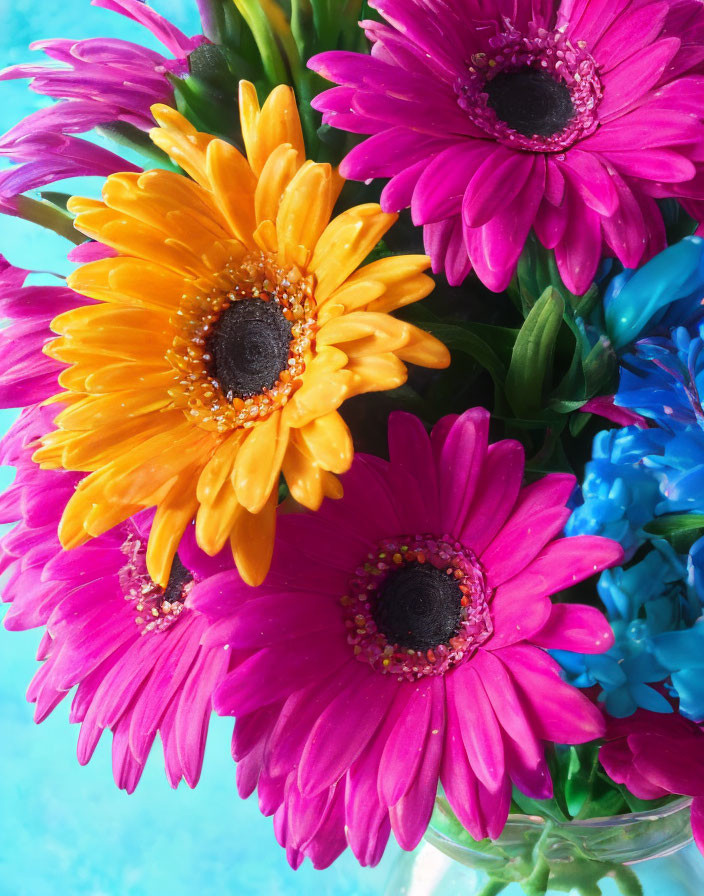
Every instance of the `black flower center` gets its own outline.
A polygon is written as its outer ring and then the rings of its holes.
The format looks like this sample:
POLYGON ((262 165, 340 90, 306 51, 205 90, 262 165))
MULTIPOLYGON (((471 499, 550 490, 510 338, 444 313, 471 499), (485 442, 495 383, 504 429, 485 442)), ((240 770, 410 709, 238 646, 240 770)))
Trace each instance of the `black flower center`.
POLYGON ((411 564, 391 573, 381 587, 372 613, 378 629, 390 643, 413 650, 424 651, 446 643, 458 633, 461 622, 461 607, 462 593, 456 580, 444 571, 428 564, 411 564))
POLYGON ((484 90, 488 97, 488 105, 493 108, 498 118, 521 135, 547 137, 561 132, 574 117, 575 111, 567 84, 557 80, 548 73, 530 68, 513 72, 502 72, 486 83, 484 90))
POLYGON ((257 299, 241 299, 230 304, 220 316, 208 341, 207 349, 212 358, 212 374, 228 398, 246 399, 260 394, 266 389, 272 389, 287 366, 292 335, 292 325, 284 315, 281 307, 277 302, 257 299))
POLYGON ((193 579, 193 574, 183 565, 177 553, 173 560, 168 583, 161 598, 161 603, 170 603, 183 602, 184 598, 184 589, 193 579))

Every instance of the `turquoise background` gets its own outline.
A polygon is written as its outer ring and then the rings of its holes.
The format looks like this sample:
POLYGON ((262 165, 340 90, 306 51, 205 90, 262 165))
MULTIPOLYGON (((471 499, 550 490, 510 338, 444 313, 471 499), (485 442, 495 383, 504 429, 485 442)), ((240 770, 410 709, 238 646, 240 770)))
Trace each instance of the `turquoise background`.
MULTIPOLYGON (((33 707, 25 701, 24 692, 35 671, 39 632, 9 633, 0 627, 0 895, 5 896, 41 896, 51 892, 68 896, 177 896, 224 894, 367 896, 382 893, 396 850, 390 850, 378 870, 361 870, 348 853, 326 872, 315 872, 309 864, 294 873, 273 836, 271 820, 260 816, 255 800, 239 801, 234 786, 234 764, 229 756, 230 721, 214 718, 201 782, 194 792, 184 785, 173 792, 165 779, 160 751, 156 747, 135 795, 129 796, 117 790, 112 780, 109 736, 104 737, 90 765, 81 769, 74 754, 78 729, 68 723, 68 700, 40 727, 32 721, 33 707)), ((0 0, 0 67, 40 57, 28 51, 30 41, 43 38, 108 36, 145 41, 144 30, 116 14, 91 7, 88 0, 0 0)), ((0 250, 14 265, 66 272, 66 242, 14 218, 0 216, 0 250)), ((0 128, 2 132, 45 102, 19 82, 0 82, 0 128)), ((157 0, 152 4, 190 34, 199 30, 194 0, 157 0)), ((15 417, 14 412, 0 411, 0 429, 5 430, 15 417)), ((12 470, 0 469, 0 487, 12 481, 12 470)))

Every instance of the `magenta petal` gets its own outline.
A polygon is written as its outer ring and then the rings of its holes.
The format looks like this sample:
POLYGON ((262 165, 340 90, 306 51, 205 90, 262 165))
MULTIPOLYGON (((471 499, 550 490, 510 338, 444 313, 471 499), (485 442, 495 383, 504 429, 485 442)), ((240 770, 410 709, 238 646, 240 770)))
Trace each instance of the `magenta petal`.
POLYGON ((420 477, 425 485, 423 491, 426 504, 428 531, 435 531, 439 526, 439 490, 438 479, 429 436, 420 420, 412 414, 396 411, 389 416, 388 431, 389 454, 392 464, 401 467, 415 478, 420 477))
POLYGON ((472 660, 472 664, 479 674, 483 685, 498 721, 504 731, 513 742, 515 752, 525 767, 535 769, 543 758, 543 750, 528 722, 519 696, 514 686, 512 679, 503 663, 486 650, 480 649, 472 660))
POLYGON ((433 273, 444 271, 450 286, 458 286, 462 284, 472 269, 464 239, 463 227, 460 215, 458 214, 450 218, 435 224, 426 225, 423 230, 425 250, 431 258, 433 273))
POLYGON ((406 792, 414 779, 417 770, 422 760, 432 708, 433 692, 431 680, 427 678, 405 688, 409 693, 403 694, 404 702, 398 718, 388 736, 380 759, 378 775, 379 795, 388 807, 395 805, 406 792))
POLYGON ((490 608, 494 632, 486 648, 492 650, 532 638, 536 632, 540 631, 549 619, 551 608, 550 600, 540 593, 532 592, 521 585, 513 588, 511 581, 498 588, 490 602, 490 608))
POLYGON ((413 220, 416 225, 436 223, 460 213, 464 197, 473 173, 480 169, 492 147, 485 142, 472 140, 459 143, 440 152, 427 166, 419 179, 413 195, 412 210, 413 220))
POLYGON ((606 121, 626 111, 655 85, 665 69, 680 48, 680 41, 675 38, 667 38, 649 46, 646 50, 635 53, 603 77, 604 89, 604 96, 599 109, 600 120, 606 121))
POLYGON ((444 746, 446 717, 445 702, 445 683, 443 677, 433 677, 432 682, 432 709, 428 734, 420 766, 411 786, 399 802, 390 810, 391 824, 396 838, 403 849, 414 850, 427 830, 434 807, 444 746))
POLYGON ((536 735, 541 739, 562 744, 586 743, 602 736, 605 730, 604 718, 598 708, 579 690, 565 683, 561 678, 558 664, 541 649, 527 645, 513 645, 497 651, 493 654, 506 665, 521 699, 526 714, 536 735))
POLYGON ((461 823, 475 840, 482 840, 488 836, 479 805, 477 778, 469 762, 461 734, 457 709, 453 700, 447 699, 447 726, 441 774, 441 782, 449 803, 461 823))
POLYGON ((617 542, 598 536, 577 536, 560 539, 549 544, 533 562, 525 570, 505 584, 505 587, 524 588, 529 592, 551 595, 591 577, 606 568, 617 565, 623 558, 623 550, 617 542))
MULTIPOLYGON (((618 174, 613 174, 613 183, 619 194, 619 206, 614 216, 602 218, 603 233, 607 243, 625 267, 636 268, 644 257, 649 229, 641 207, 629 186, 618 174)), ((662 227, 662 219, 660 215, 660 225, 662 227)))
POLYGON ((612 647, 615 639, 612 629, 603 613, 596 608, 575 604, 555 604, 552 609, 549 619, 540 631, 531 637, 531 641, 542 648, 572 651, 580 653, 593 654, 603 653, 612 647))
POLYGON ((639 772, 645 776, 654 785, 675 794, 704 797, 704 740, 700 737, 678 738, 649 733, 629 735, 628 743, 634 755, 634 762, 639 772))
POLYGON ((602 71, 608 71, 624 57, 624 46, 627 46, 629 55, 646 48, 661 32, 670 7, 667 2, 652 2, 625 14, 616 21, 605 33, 594 48, 602 71))
MULTIPOLYGON (((346 778, 345 795, 345 817, 349 844, 355 856, 362 865, 372 866, 378 863, 388 840, 390 832, 390 824, 387 807, 379 799, 377 782, 381 755, 385 745, 387 736, 397 719, 394 706, 368 747, 350 768, 346 778)), ((395 700, 403 707, 406 701, 395 700)))
POLYGON ((503 207, 490 221, 478 228, 469 228, 464 221, 465 238, 471 262, 479 277, 493 291, 500 292, 507 288, 536 216, 544 195, 546 179, 546 164, 543 155, 533 154, 532 159, 532 170, 523 190, 509 205, 503 207))
POLYGON ((459 533, 460 540, 480 556, 500 530, 510 513, 516 501, 523 478, 524 462, 524 449, 520 443, 510 440, 505 440, 494 444, 489 447, 484 465, 481 471, 478 486, 464 522, 459 533))
POLYGON ((408 128, 394 127, 373 135, 351 150, 340 165, 340 173, 348 179, 365 180, 382 177, 391 177, 408 167, 424 159, 429 161, 439 152, 447 147, 447 141, 427 135, 423 135, 408 128))
POLYGON ((275 777, 284 776, 298 763, 311 731, 321 714, 341 692, 354 687, 359 677, 359 664, 350 658, 347 664, 326 677, 322 676, 306 687, 297 691, 287 698, 281 707, 267 746, 267 771, 275 777))
POLYGON ((467 411, 456 420, 447 434, 441 449, 437 464, 441 504, 441 527, 443 531, 452 533, 460 530, 474 498, 487 454, 490 416, 484 408, 475 408, 467 411))
POLYGON ((300 599, 286 602, 280 595, 276 594, 248 601, 241 606, 234 616, 227 641, 231 646, 237 648, 259 648, 279 643, 284 632, 286 638, 304 636, 309 633, 340 629, 340 609, 334 600, 324 595, 302 595, 300 599))
POLYGON ((489 839, 497 840, 503 831, 507 821, 510 809, 512 788, 510 778, 506 776, 498 792, 494 793, 478 782, 479 803, 489 839))
POLYGON ((500 212, 503 207, 511 203, 523 188, 531 174, 533 165, 531 154, 515 151, 498 145, 477 168, 465 191, 462 208, 463 222, 469 227, 474 228, 484 225, 500 212))
POLYGON ((244 714, 281 699, 319 677, 319 669, 324 668, 331 672, 349 661, 349 653, 344 634, 338 637, 291 642, 289 649, 284 652, 277 648, 265 648, 255 654, 231 672, 216 691, 214 703, 217 712, 222 715, 237 715, 244 714))
POLYGON ((562 164, 572 183, 581 197, 588 206, 602 216, 612 216, 616 211, 619 204, 619 194, 614 185, 610 167, 602 163, 597 154, 574 149, 567 154, 565 161, 562 164))
POLYGON ((323 712, 311 732, 301 758, 298 777, 300 789, 304 795, 312 796, 335 783, 341 778, 366 747, 395 697, 399 686, 398 682, 380 678, 370 670, 365 676, 364 669, 360 664, 360 673, 358 681, 337 696, 323 712))
POLYGON ((473 668, 473 664, 469 662, 459 667, 447 676, 447 693, 448 701, 454 701, 463 740, 470 764, 478 779, 489 789, 494 792, 499 790, 505 774, 504 753, 501 730, 487 693, 482 683, 480 674, 473 668))
POLYGON ((562 532, 567 521, 571 515, 571 511, 564 507, 553 507, 534 512, 530 521, 522 517, 517 519, 515 514, 507 523, 493 542, 481 556, 482 563, 487 571, 487 581, 491 587, 497 587, 516 575, 530 563, 545 546, 549 542, 562 532))
POLYGON ((532 799, 543 800, 553 798, 553 784, 547 762, 542 757, 535 767, 526 764, 521 756, 515 742, 509 741, 506 746, 507 769, 513 784, 525 795, 532 799))
POLYGON ((704 855, 704 798, 698 797, 693 800, 691 810, 691 823, 693 836, 698 849, 704 855))
POLYGON ((555 256, 562 279, 569 290, 578 295, 584 294, 590 287, 595 277, 601 258, 602 245, 601 218, 598 213, 588 206, 577 193, 574 187, 570 183, 566 196, 568 221, 563 237, 555 249, 555 256))

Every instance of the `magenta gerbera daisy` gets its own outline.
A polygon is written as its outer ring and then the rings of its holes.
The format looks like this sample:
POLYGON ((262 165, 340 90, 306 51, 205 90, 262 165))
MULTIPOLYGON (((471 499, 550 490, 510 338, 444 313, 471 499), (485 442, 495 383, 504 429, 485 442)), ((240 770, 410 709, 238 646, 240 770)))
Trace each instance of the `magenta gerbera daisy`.
POLYGON ((15 65, 0 71, 0 81, 29 77, 32 91, 60 102, 32 113, 0 137, 0 155, 20 165, 0 174, 0 211, 11 214, 22 210, 19 194, 68 178, 88 176, 107 176, 118 171, 140 171, 138 167, 107 149, 75 136, 100 127, 131 126, 147 132, 154 124, 149 108, 157 102, 174 103, 174 89, 169 77, 183 77, 189 73, 189 55, 207 40, 201 34, 190 38, 141 0, 91 0, 91 4, 120 14, 140 24, 165 47, 166 54, 121 39, 95 38, 78 41, 60 38, 35 42, 30 48, 43 51, 51 62, 15 65))
POLYGON ((701 726, 675 712, 668 714, 640 710, 632 716, 622 719, 609 719, 604 745, 599 752, 600 761, 609 776, 614 782, 623 784, 636 797, 643 800, 656 800, 676 794, 692 797, 691 814, 692 833, 699 850, 704 854, 704 732, 701 726))
POLYGON ((88 762, 104 730, 113 732, 113 767, 116 784, 131 793, 136 787, 157 733, 163 744, 167 777, 174 788, 182 778, 193 788, 199 779, 211 711, 212 692, 227 670, 228 652, 201 647, 200 640, 207 627, 205 618, 189 606, 188 596, 196 584, 232 565, 227 557, 210 558, 201 552, 188 532, 179 548, 166 589, 156 586, 147 574, 145 558, 151 514, 141 514, 73 552, 64 552, 57 537, 58 521, 81 475, 40 470, 31 460, 33 442, 50 427, 55 408, 26 409, 0 445, 0 463, 17 467, 16 481, 0 498, 0 523, 18 523, 0 542, 0 572, 6 576, 2 599, 11 604, 3 622, 10 631, 45 627, 37 658, 43 662, 28 689, 28 699, 36 705, 35 720, 40 723, 76 687, 69 719, 82 725, 77 745, 79 762, 88 762))
POLYGON ((571 475, 553 474, 523 488, 524 460, 522 445, 510 440, 488 445, 489 414, 481 408, 441 420, 429 438, 419 419, 403 413, 392 414, 389 430, 390 462, 359 454, 344 481, 345 495, 339 502, 325 502, 318 515, 286 515, 280 520, 272 572, 258 590, 246 587, 230 572, 195 587, 193 604, 214 622, 203 643, 237 650, 237 662, 214 696, 217 712, 237 716, 233 743, 240 793, 247 796, 258 784, 261 809, 275 815, 275 829, 294 866, 308 854, 317 866, 327 865, 349 844, 361 863, 374 865, 380 858, 392 829, 403 848, 414 849, 428 825, 439 781, 457 815, 476 838, 499 836, 508 815, 512 783, 534 798, 548 798, 552 787, 544 752, 544 742, 580 744, 603 734, 602 715, 585 695, 565 683, 544 647, 597 653, 606 650, 614 638, 600 611, 576 604, 551 604, 550 596, 619 561, 622 549, 611 540, 595 537, 558 538, 570 513, 565 505, 576 483, 571 475))
POLYGON ((390 211, 410 206, 415 224, 424 225, 426 246, 437 271, 444 269, 451 284, 461 284, 472 268, 493 291, 506 289, 531 228, 546 247, 554 250, 564 283, 577 294, 588 290, 605 248, 631 268, 666 246, 663 222, 656 200, 664 197, 695 201, 704 198, 704 79, 704 5, 698 0, 448 0, 370 0, 387 22, 363 22, 372 44, 372 56, 334 51, 315 56, 310 67, 340 85, 313 101, 329 125, 372 136, 350 152, 340 168, 345 177, 361 180, 390 176, 381 204, 390 211))
MULTIPOLYGON (((64 285, 33 285, 26 282, 34 272, 15 267, 0 254, 0 318, 11 323, 0 332, 0 408, 27 407, 56 394, 58 374, 67 366, 43 354, 43 348, 55 335, 50 328, 51 320, 59 314, 82 305, 89 301, 64 285)), ((77 256, 72 253, 69 258, 85 255, 85 249, 76 249, 77 256)))

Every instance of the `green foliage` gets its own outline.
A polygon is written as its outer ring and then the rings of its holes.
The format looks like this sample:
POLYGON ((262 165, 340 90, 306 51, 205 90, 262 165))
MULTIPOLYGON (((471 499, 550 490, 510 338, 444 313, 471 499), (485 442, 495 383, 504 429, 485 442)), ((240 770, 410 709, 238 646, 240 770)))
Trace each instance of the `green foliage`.
POLYGON ((333 49, 363 49, 363 34, 358 24, 362 0, 209 0, 203 16, 203 29, 210 42, 192 52, 189 58, 189 74, 184 78, 170 76, 179 110, 198 128, 240 145, 237 96, 239 80, 246 79, 255 84, 261 101, 279 84, 291 85, 296 92, 308 154, 318 161, 339 162, 354 138, 322 125, 320 115, 312 109, 311 102, 317 94, 330 85, 307 67, 307 60, 317 53, 333 49))
POLYGON ((644 528, 646 532, 657 537, 663 538, 670 542, 679 554, 688 554, 691 547, 704 533, 704 514, 696 513, 675 513, 659 517, 648 524, 644 528))

